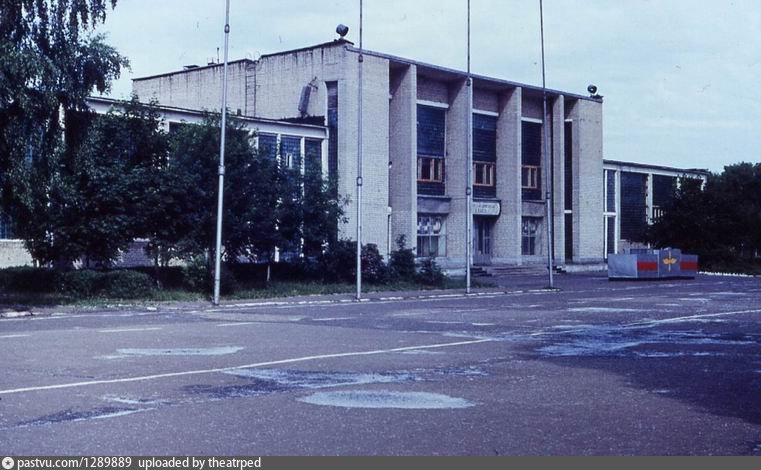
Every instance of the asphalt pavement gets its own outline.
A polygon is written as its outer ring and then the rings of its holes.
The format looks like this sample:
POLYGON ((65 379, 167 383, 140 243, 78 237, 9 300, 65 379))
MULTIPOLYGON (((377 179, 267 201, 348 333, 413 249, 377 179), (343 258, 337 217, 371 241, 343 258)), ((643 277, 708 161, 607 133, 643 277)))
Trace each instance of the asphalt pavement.
POLYGON ((427 298, 403 299, 377 295, 372 302, 355 303, 334 297, 294 301, 231 303, 219 306, 169 304, 149 309, 142 307, 79 311, 48 311, 42 316, 0 320, 0 455, 727 455, 761 455, 761 279, 702 276, 693 281, 609 283, 602 275, 558 275, 559 293, 532 289, 544 286, 543 277, 504 278, 498 281, 509 289, 492 289, 475 296, 429 294, 427 298))

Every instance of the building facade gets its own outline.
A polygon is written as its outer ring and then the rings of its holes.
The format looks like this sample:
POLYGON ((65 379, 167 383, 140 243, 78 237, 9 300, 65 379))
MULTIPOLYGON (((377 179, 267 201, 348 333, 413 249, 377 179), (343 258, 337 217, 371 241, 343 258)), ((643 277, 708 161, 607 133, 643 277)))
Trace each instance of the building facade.
MULTIPOLYGON (((273 152, 279 149, 281 158, 285 158, 300 165, 302 169, 307 165, 314 164, 327 169, 328 132, 326 126, 289 122, 245 116, 237 117, 245 128, 253 132, 254 144, 267 151, 273 152)), ((17 237, 13 221, 0 212, 0 268, 31 265, 33 261, 22 240, 17 237)), ((205 114, 197 109, 186 109, 174 106, 160 106, 159 111, 165 131, 171 132, 175 125, 187 123, 202 123, 205 114)), ((137 240, 123 255, 118 265, 125 267, 151 265, 153 261, 146 257, 143 248, 145 241, 137 240)), ((120 102, 112 99, 91 97, 86 101, 92 111, 98 114, 104 114, 120 108, 120 102)))
MULTIPOLYGON (((473 77, 473 236, 474 260, 478 265, 542 263, 546 258, 545 194, 548 185, 553 197, 554 256, 558 264, 602 262, 604 253, 603 218, 602 100, 598 98, 548 90, 548 121, 544 123, 541 88, 478 75, 473 77), (550 132, 550 169, 542 160, 542 126, 550 132)), ((364 50, 363 135, 363 243, 375 243, 385 256, 393 249, 393 241, 402 234, 420 256, 432 256, 450 270, 464 266, 466 245, 466 206, 467 136, 470 110, 465 72, 364 50)), ((343 238, 353 238, 356 228, 355 216, 358 126, 358 49, 343 39, 312 47, 262 56, 257 61, 245 60, 230 62, 228 101, 232 113, 260 118, 298 120, 325 124, 328 134, 326 173, 338 179, 339 194, 351 197, 347 223, 339 227, 343 238)), ((222 66, 216 64, 133 80, 133 90, 144 102, 155 98, 162 105, 198 109, 218 109, 222 66)))
POLYGON ((671 167, 610 160, 604 160, 604 224, 605 254, 622 253, 629 249, 646 247, 645 234, 646 228, 661 216, 661 210, 672 198, 681 178, 691 178, 706 181, 709 174, 708 170, 694 169, 684 169, 671 167))

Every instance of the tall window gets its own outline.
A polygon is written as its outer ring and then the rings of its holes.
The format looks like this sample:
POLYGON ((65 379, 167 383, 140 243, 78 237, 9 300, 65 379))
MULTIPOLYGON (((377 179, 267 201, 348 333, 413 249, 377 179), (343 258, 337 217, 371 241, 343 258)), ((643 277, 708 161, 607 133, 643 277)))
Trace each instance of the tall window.
POLYGON ((417 257, 440 257, 446 255, 446 221, 445 216, 437 215, 418 215, 417 245, 417 257))
POLYGON ((338 121, 339 117, 338 110, 338 83, 334 81, 330 82, 326 82, 327 94, 327 124, 329 137, 328 142, 328 176, 331 181, 337 180, 338 174, 338 121))
POLYGON ((275 159, 277 155, 277 136, 273 134, 260 133, 258 136, 258 148, 259 154, 267 158, 271 159, 275 159))
POLYGON ((522 121, 522 198, 525 200, 542 200, 541 170, 542 132, 542 124, 529 121, 522 121))
POLYGON ((430 106, 418 105, 417 110, 418 176, 418 193, 424 195, 445 195, 444 169, 445 161, 446 109, 430 106))
POLYGON ((474 195, 477 198, 496 198, 496 167, 497 117, 478 113, 473 113, 473 173, 474 195))
POLYGON ((522 217, 522 255, 527 256, 532 256, 537 254, 537 242, 540 222, 540 218, 530 217, 522 217))

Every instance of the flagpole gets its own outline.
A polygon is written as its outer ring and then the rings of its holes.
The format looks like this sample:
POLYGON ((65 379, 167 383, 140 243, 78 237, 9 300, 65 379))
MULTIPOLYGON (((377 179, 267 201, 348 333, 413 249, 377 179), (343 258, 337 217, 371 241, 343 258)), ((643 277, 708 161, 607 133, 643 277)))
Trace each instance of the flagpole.
POLYGON ((547 241, 547 261, 549 281, 549 289, 554 288, 553 257, 553 242, 552 238, 553 230, 552 207, 552 193, 551 162, 549 154, 549 148, 548 129, 551 124, 548 119, 547 106, 546 72, 545 61, 544 25, 543 16, 543 0, 539 0, 540 14, 541 48, 542 76, 543 112, 543 123, 542 127, 543 141, 543 146, 542 150, 545 169, 545 194, 547 241))
POLYGON ((466 293, 471 294, 471 272, 473 241, 472 226, 473 222, 472 207, 472 167, 473 139, 473 90, 471 72, 471 1, 467 0, 467 76, 466 80, 467 104, 467 137, 466 174, 466 255, 466 293))
POLYGON ((223 203, 225 165, 225 148, 227 105, 227 79, 228 57, 229 35, 230 29, 229 22, 230 0, 226 0, 226 8, 224 32, 225 33, 224 52, 223 78, 222 93, 222 106, 220 150, 218 173, 218 194, 217 215, 214 281, 213 300, 213 305, 219 305, 220 297, 221 271, 221 259, 223 203))
POLYGON ((362 170, 363 150, 363 64, 364 60, 363 53, 363 0, 360 0, 360 17, 359 40, 358 71, 358 128, 357 151, 357 171, 356 188, 357 192, 356 211, 356 237, 357 241, 356 254, 356 300, 360 301, 362 297, 361 251, 362 247, 362 198, 363 174, 362 170))

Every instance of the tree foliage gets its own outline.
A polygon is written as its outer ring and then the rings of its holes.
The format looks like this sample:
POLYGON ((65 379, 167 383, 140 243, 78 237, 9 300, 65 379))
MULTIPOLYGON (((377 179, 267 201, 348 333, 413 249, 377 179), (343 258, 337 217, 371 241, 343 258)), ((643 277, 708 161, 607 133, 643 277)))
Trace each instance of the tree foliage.
POLYGON ((721 174, 710 175, 705 185, 699 180, 682 178, 673 200, 663 207, 663 215, 649 228, 648 239, 658 247, 671 246, 699 254, 707 264, 731 264, 739 261, 752 262, 761 255, 761 164, 741 163, 725 167, 721 174))

